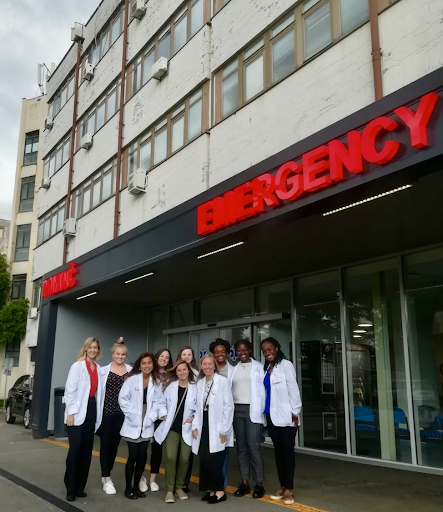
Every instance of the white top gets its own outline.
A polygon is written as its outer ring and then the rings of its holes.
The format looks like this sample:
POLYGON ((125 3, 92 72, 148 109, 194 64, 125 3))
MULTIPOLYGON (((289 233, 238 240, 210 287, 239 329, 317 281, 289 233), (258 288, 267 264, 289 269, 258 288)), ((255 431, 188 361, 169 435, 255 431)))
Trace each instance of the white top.
POLYGON ((292 414, 299 416, 302 405, 298 386, 296 378, 296 373, 293 364, 288 360, 284 359, 274 368, 270 376, 271 391, 270 408, 270 414, 272 422, 275 426, 285 427, 286 426, 294 426, 292 419, 292 414))
MULTIPOLYGON (((263 383, 264 376, 263 365, 252 358, 251 363, 250 387, 249 396, 251 397, 249 410, 251 422, 265 424, 265 417, 263 413, 265 404, 266 393, 263 383)), ((240 371, 244 371, 239 362, 233 369, 233 373, 230 380, 231 389, 232 389, 233 379, 240 371)))
POLYGON ((252 362, 247 363, 243 363, 239 362, 237 366, 237 370, 234 374, 232 380, 232 388, 234 404, 250 404, 251 400, 251 376, 252 362))

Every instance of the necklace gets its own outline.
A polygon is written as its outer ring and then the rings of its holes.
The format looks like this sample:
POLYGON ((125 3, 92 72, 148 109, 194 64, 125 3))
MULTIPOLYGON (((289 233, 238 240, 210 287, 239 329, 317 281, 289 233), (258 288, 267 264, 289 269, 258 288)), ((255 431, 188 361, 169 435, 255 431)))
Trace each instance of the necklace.
POLYGON ((243 363, 242 362, 240 363, 243 369, 246 369, 247 367, 250 363, 250 360, 249 362, 243 363))

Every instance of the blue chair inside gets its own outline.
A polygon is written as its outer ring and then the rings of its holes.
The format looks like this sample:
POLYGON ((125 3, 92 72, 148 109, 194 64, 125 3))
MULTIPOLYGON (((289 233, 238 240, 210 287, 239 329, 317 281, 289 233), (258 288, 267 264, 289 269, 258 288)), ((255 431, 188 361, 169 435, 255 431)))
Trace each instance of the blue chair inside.
POLYGON ((377 431, 375 424, 374 412, 370 407, 362 406, 354 406, 354 411, 355 427, 356 431, 373 433, 377 431))
POLYGON ((395 431, 395 435, 399 437, 409 437, 410 433, 409 432, 407 420, 406 416, 403 410, 397 407, 393 408, 394 419, 395 431), (400 427, 400 425, 404 425, 407 427, 400 427))

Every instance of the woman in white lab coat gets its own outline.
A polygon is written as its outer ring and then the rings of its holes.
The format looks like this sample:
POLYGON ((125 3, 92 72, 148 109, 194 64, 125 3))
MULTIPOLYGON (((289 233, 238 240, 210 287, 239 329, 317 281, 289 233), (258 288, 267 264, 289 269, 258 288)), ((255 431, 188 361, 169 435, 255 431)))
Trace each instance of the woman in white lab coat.
POLYGON ((200 459, 199 486, 201 491, 207 491, 202 500, 214 504, 225 500, 223 466, 225 459, 225 451, 227 446, 233 446, 233 431, 232 427, 234 406, 230 386, 228 380, 218 374, 216 362, 212 354, 205 354, 201 360, 200 379, 197 384, 197 410, 192 425, 192 434, 194 439, 192 449, 195 454, 199 453, 200 459))
POLYGON ((65 421, 70 445, 66 462, 66 470, 64 480, 67 490, 66 501, 73 501, 78 497, 86 497, 87 495, 84 491, 88 477, 92 454, 95 428, 98 417, 97 401, 100 404, 101 396, 101 390, 99 373, 100 367, 95 362, 100 356, 100 347, 99 340, 94 337, 90 337, 85 340, 75 363, 71 366, 66 383, 64 396, 65 408, 65 421))
POLYGON ((164 443, 164 447, 166 458, 165 469, 166 493, 165 502, 172 504, 175 500, 174 495, 182 500, 188 499, 187 495, 182 489, 187 472, 191 453, 192 438, 191 425, 195 414, 197 390, 194 374, 189 364, 179 359, 169 371, 164 392, 160 394, 159 403, 159 415, 163 421, 157 429, 154 436, 158 444, 164 443))
POLYGON ((98 418, 96 426, 97 433, 100 437, 100 461, 102 476, 103 491, 107 494, 116 494, 116 490, 112 480, 111 475, 121 437, 120 432, 124 420, 124 416, 118 402, 118 397, 126 375, 132 370, 131 366, 125 363, 128 354, 128 350, 123 337, 120 337, 111 349, 113 361, 108 365, 101 368, 100 371, 101 399, 98 405, 98 418))
POLYGON ((120 434, 127 441, 129 454, 125 469, 126 486, 125 491, 125 496, 130 499, 145 498, 145 493, 139 490, 138 485, 146 464, 148 447, 154 433, 154 423, 158 416, 158 393, 161 392, 157 365, 154 355, 150 353, 142 353, 134 364, 133 368, 126 378, 119 395, 119 404, 125 416, 124 422, 120 434))
POLYGON ((299 416, 301 409, 301 400, 294 367, 292 363, 286 359, 281 349, 280 343, 274 337, 269 337, 261 342, 261 348, 265 361, 264 369, 265 373, 264 384, 266 395, 264 411, 266 418, 268 431, 274 445, 274 451, 280 484, 280 488, 269 497, 274 500, 283 499, 284 504, 289 505, 294 503, 293 490, 293 485, 295 466, 295 460, 294 445, 299 422, 299 416))

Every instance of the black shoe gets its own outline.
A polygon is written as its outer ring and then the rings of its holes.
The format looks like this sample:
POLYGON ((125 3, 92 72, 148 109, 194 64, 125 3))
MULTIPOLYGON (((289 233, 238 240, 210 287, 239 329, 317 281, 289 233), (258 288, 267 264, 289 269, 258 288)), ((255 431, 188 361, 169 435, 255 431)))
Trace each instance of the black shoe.
POLYGON ((201 501, 208 501, 211 495, 210 496, 210 492, 206 492, 206 493, 201 499, 201 501))
POLYGON ((71 494, 67 493, 66 498, 66 500, 72 502, 70 501, 75 501, 76 497, 74 494, 71 494))
POLYGON ((222 497, 218 498, 217 499, 217 495, 215 494, 208 499, 208 503, 211 504, 215 504, 220 503, 226 501, 227 497, 225 492, 222 497))
POLYGON ((183 493, 184 491, 187 495, 190 491, 190 490, 188 486, 184 486, 186 487, 182 487, 183 493))
POLYGON ((87 493, 83 491, 78 491, 80 492, 77 492, 76 496, 80 498, 82 498, 87 497, 87 493))
POLYGON ((137 494, 135 493, 131 490, 127 491, 125 491, 125 497, 129 499, 134 500, 138 498, 137 494))
POLYGON ((263 497, 265 493, 265 490, 263 485, 260 485, 256 484, 254 488, 253 494, 253 498, 254 498, 258 499, 263 497))
POLYGON ((250 493, 250 488, 249 484, 245 484, 242 482, 238 488, 234 493, 234 496, 239 497, 245 496, 245 495, 250 493))
POLYGON ((146 494, 143 492, 139 490, 138 489, 136 493, 138 499, 139 498, 146 498, 146 494))

